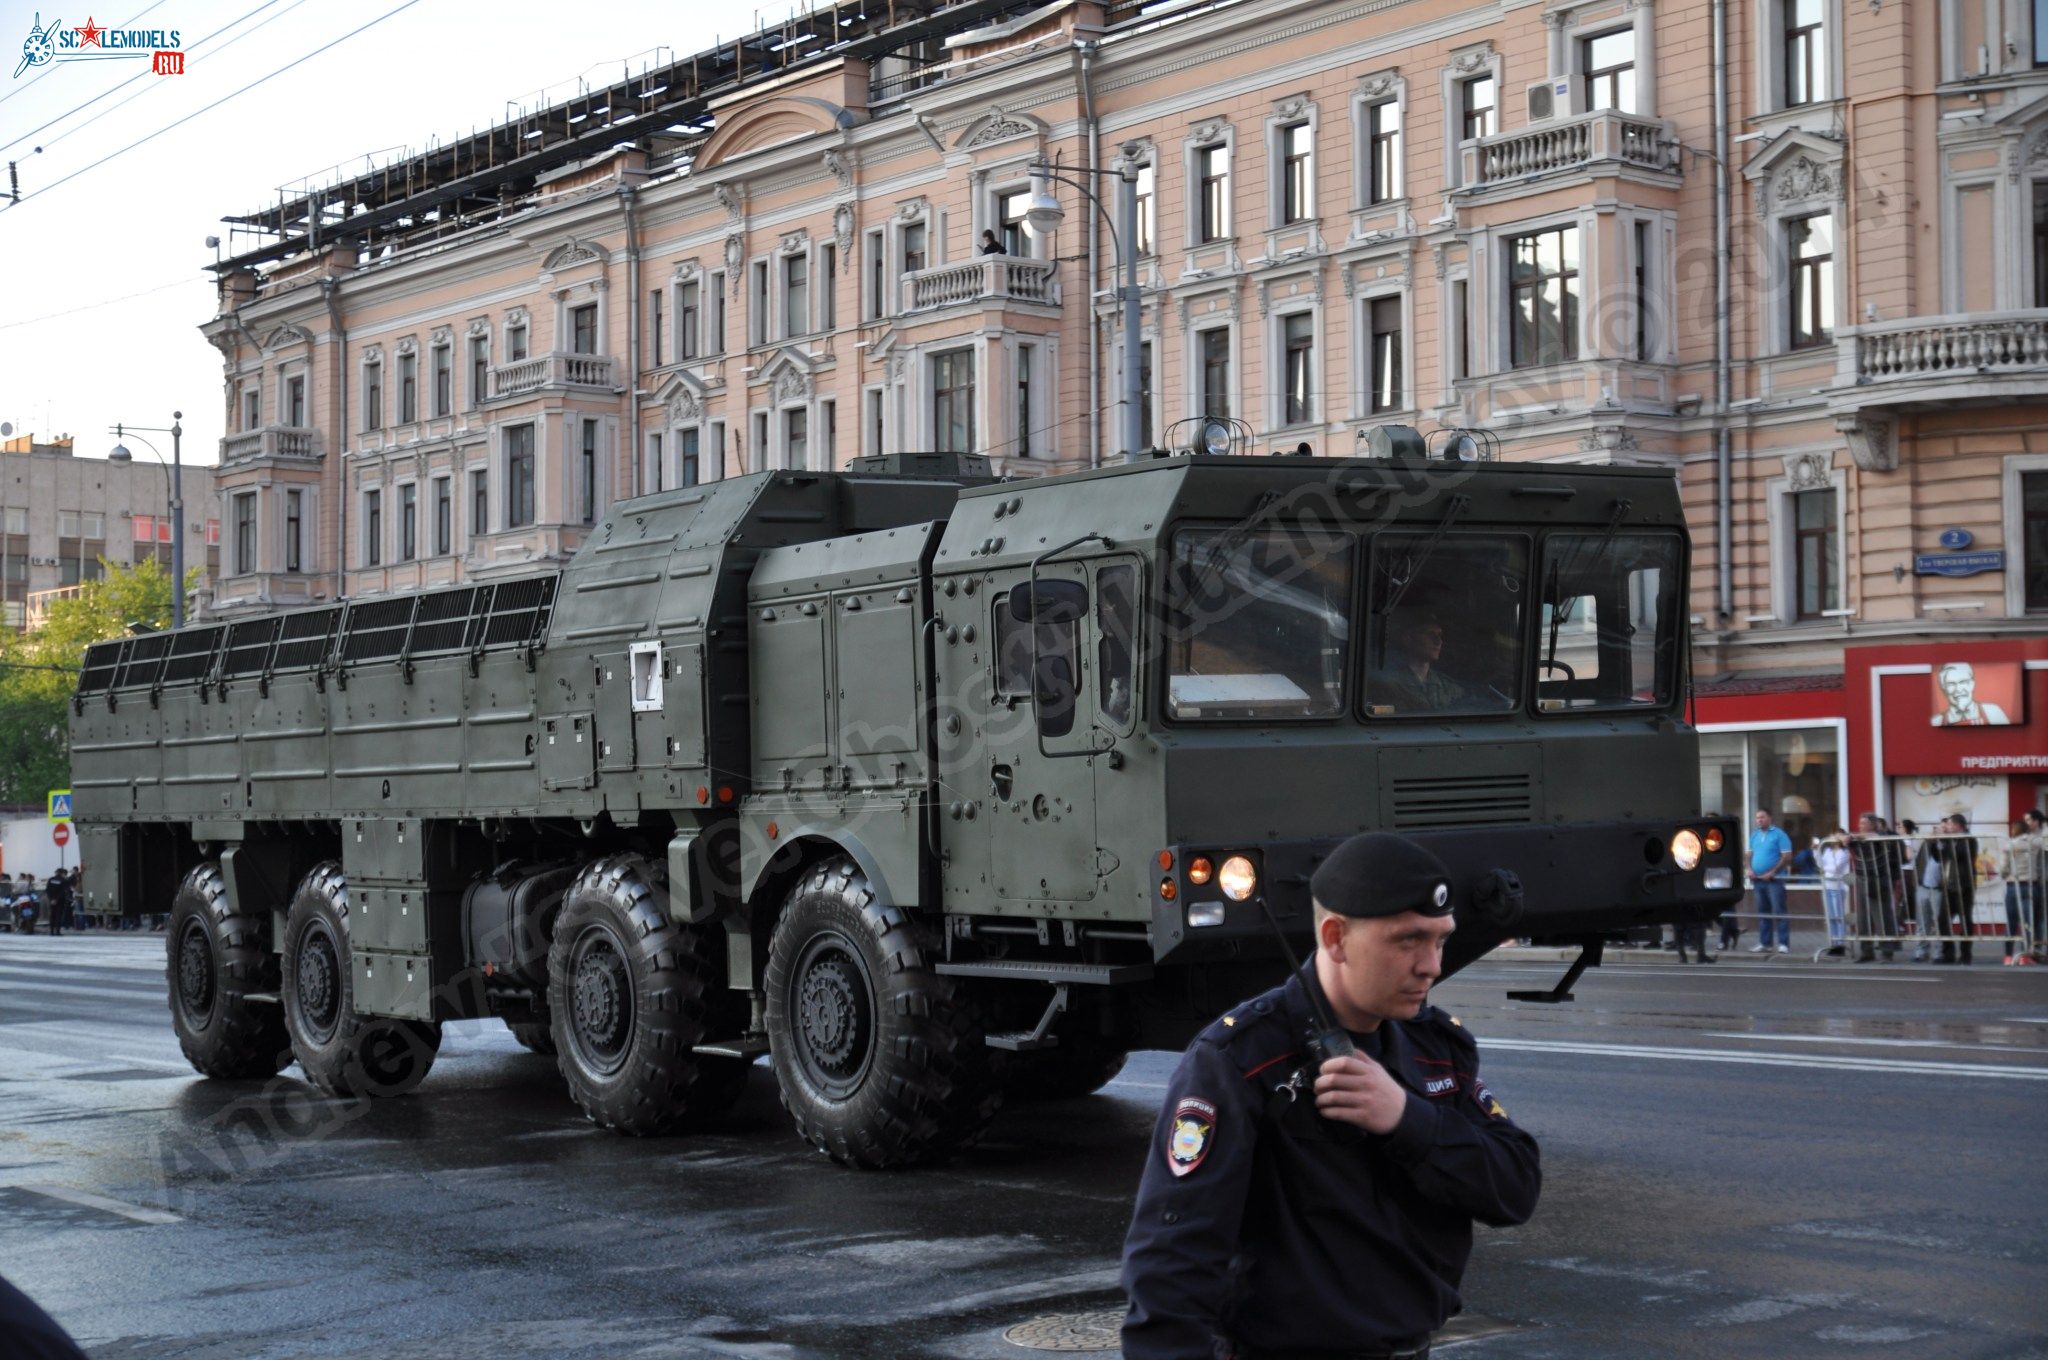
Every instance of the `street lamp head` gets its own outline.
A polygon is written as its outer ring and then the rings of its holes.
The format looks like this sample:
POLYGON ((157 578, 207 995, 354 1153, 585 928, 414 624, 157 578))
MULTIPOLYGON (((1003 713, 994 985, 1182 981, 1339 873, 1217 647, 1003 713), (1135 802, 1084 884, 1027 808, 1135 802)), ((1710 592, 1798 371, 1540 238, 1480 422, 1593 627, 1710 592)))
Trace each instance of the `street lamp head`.
POLYGON ((109 452, 108 457, 110 461, 128 462, 132 460, 132 452, 123 444, 118 444, 109 452))
POLYGON ((1031 191, 1027 201, 1024 220, 1027 228, 1033 236, 1044 236, 1054 230, 1064 218, 1064 211, 1053 192, 1049 173, 1041 167, 1034 167, 1031 173, 1031 191))

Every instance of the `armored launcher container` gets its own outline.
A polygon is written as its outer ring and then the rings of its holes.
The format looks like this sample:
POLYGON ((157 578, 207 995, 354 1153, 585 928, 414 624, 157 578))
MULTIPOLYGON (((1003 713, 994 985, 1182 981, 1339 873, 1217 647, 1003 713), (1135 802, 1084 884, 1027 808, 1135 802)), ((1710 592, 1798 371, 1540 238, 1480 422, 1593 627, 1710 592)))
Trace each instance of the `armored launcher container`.
POLYGON ((1342 837, 1374 827, 1412 834, 1454 867, 1459 924, 1445 961, 1454 970, 1512 934, 1588 942, 1631 924, 1712 917, 1739 894, 1734 827, 1699 815, 1696 738, 1685 721, 1687 544, 1675 485, 1664 472, 1437 461, 1397 431, 1392 459, 1182 457, 1031 481, 993 483, 978 458, 866 459, 845 473, 765 473, 621 503, 561 571, 133 637, 90 649, 73 705, 74 802, 91 909, 168 913, 169 1009, 188 1058, 210 1076, 272 1075, 290 1061, 330 1092, 402 1092, 424 1077, 447 1019, 501 1016, 528 1047, 555 1053, 572 1094, 598 1124, 648 1134, 729 1105, 763 1053, 804 1136, 842 1162, 879 1167, 927 1159, 978 1133, 1004 1095, 1091 1091, 1136 1047, 1180 1045, 1213 1014, 1278 975, 1277 927, 1307 943, 1309 871, 1342 837))

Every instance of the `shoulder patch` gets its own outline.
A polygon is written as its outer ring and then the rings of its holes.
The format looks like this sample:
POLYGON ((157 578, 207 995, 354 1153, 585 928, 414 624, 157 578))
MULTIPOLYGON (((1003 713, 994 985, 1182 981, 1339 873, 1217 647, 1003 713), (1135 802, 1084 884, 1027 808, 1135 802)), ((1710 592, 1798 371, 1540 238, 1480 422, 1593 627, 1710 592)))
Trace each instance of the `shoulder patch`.
POLYGON ((1185 1177, 1197 1169, 1205 1159, 1213 1142, 1217 1110, 1212 1102, 1189 1096, 1180 1101, 1168 1128, 1166 1154, 1169 1168, 1175 1177, 1185 1177))
POLYGON ((1450 1024, 1462 1028, 1462 1020, 1458 1017, 1454 1015, 1447 1015, 1450 1024))

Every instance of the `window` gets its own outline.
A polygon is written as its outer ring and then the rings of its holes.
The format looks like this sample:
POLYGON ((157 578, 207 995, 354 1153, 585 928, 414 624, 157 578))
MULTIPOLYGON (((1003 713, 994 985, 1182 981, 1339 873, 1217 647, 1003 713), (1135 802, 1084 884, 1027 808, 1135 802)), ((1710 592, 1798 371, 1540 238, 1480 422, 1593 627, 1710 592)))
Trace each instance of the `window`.
POLYGON ((1229 172, 1229 147, 1223 143, 1196 148, 1198 242, 1205 243, 1226 239, 1230 235, 1229 172))
MULTIPOLYGON (((24 506, 9 506, 4 508, 4 523, 5 533, 11 535, 25 535, 29 532, 28 521, 28 509, 24 506)), ((146 522, 153 523, 152 517, 139 515, 134 518, 138 529, 136 536, 139 541, 147 541, 150 536, 139 531, 146 522)), ((163 541, 168 541, 168 527, 166 523, 163 541)))
POLYGON ((784 418, 785 464, 791 470, 806 470, 808 466, 808 413, 806 409, 799 407, 785 411, 784 418))
POLYGON ((1578 328, 1578 232, 1575 226, 1564 226, 1509 239, 1509 292, 1510 366, 1533 367, 1576 359, 1578 328))
POLYGON ((417 421, 417 396, 416 353, 403 353, 399 359, 400 387, 398 420, 401 425, 417 421))
POLYGON ((481 406, 488 396, 489 350, 488 336, 477 335, 469 338, 469 407, 474 410, 481 406))
POLYGON ((383 401, 382 362, 369 362, 363 368, 363 405, 362 426, 365 431, 379 430, 383 424, 383 401))
POLYGON ((1033 431, 1033 397, 1032 388, 1037 346, 1019 343, 1016 352, 1015 426, 1016 432, 1014 444, 1017 455, 1021 457, 1032 457, 1033 431))
POLYGON ((1632 263, 1635 305, 1634 354, 1638 361, 1650 360, 1649 300, 1650 276, 1648 259, 1651 239, 1650 224, 1646 221, 1638 220, 1633 223, 1633 259, 1632 263))
POLYGON ((1032 252, 1032 241, 1025 228, 1025 214, 1030 195, 1025 189, 998 194, 996 199, 997 217, 996 237, 1007 255, 1029 257, 1032 252))
POLYGON ((1832 344, 1834 321, 1834 294, 1833 235, 1831 215, 1824 213, 1787 220, 1785 226, 1791 288, 1788 311, 1788 347, 1794 349, 1832 344))
POLYGON ((748 342, 751 347, 766 344, 768 337, 769 260, 761 259, 752 262, 749 267, 748 332, 748 342))
POLYGON ((1523 613, 1529 565, 1529 541, 1520 534, 1383 532, 1374 537, 1366 630, 1364 703, 1366 715, 1375 719, 1510 712, 1518 707, 1523 685, 1523 613))
POLYGON ((819 292, 819 315, 818 330, 830 331, 836 328, 836 308, 835 291, 837 246, 827 242, 818 246, 819 292))
POLYGON ((1282 338, 1284 383, 1283 424, 1291 426, 1310 422, 1313 418, 1314 376, 1314 319, 1311 313, 1295 313, 1282 319, 1282 338))
POLYGON ((293 427, 304 427, 306 423, 306 381, 303 375, 294 375, 286 381, 286 408, 284 424, 293 427))
POLYGON ((1103 567, 1097 575, 1096 611, 1097 651, 1097 708, 1102 719, 1119 731, 1128 731, 1133 716, 1136 685, 1138 606, 1137 568, 1122 564, 1103 567))
POLYGON ((1220 327, 1199 333, 1198 347, 1201 376, 1201 415, 1227 419, 1231 413, 1231 337, 1228 329, 1220 327))
POLYGON ((63 539, 101 539, 104 535, 104 515, 100 512, 60 511, 57 516, 58 536, 63 539))
POLYGON ((488 472, 487 468, 475 468, 470 471, 470 485, 471 489, 469 533, 472 540, 489 533, 489 493, 488 472))
POLYGON ((2048 472, 2020 473, 2021 529, 2021 547, 2024 577, 2024 608, 2028 612, 2048 611, 2048 472))
POLYGON ((1468 140, 1492 136, 1498 131, 1496 82, 1491 74, 1460 81, 1459 94, 1461 139, 1468 140))
POLYGON ((886 288, 887 268, 884 231, 877 229, 867 232, 864 238, 867 292, 865 318, 872 321, 881 318, 890 313, 886 288))
POLYGON ((1184 529, 1173 536, 1167 570, 1167 636, 1161 641, 1168 671, 1167 712, 1178 720, 1271 720, 1329 718, 1342 711, 1352 602, 1353 553, 1320 544, 1311 549, 1284 532, 1218 526, 1184 529))
POLYGON ((1606 110, 1635 113, 1635 37, 1633 28, 1623 28, 1581 39, 1581 58, 1586 110, 1606 110))
POLYGON ((1397 296, 1372 299, 1367 305, 1369 334, 1368 408, 1371 413, 1379 413, 1403 409, 1405 403, 1402 385, 1403 356, 1402 327, 1402 300, 1397 296))
POLYGON ((535 518, 535 426, 528 424, 508 428, 505 433, 506 525, 508 529, 530 526, 535 518))
POLYGON ((820 420, 820 451, 819 468, 829 470, 836 466, 836 399, 821 399, 818 404, 820 420))
POLYGON ((244 389, 242 405, 242 429, 247 430, 256 430, 261 424, 260 408, 260 388, 252 387, 244 389))
POLYGON ((750 413, 751 453, 752 471, 758 472, 768 470, 769 411, 759 410, 750 413))
POLYGON ((2040 179, 2032 183, 2032 244, 2034 265, 2033 292, 2035 308, 2048 307, 2048 179, 2040 179))
POLYGON ((696 358, 699 352, 700 301, 702 286, 696 282, 682 284, 679 290, 678 317, 678 356, 685 360, 696 358))
POLYGON ((664 435, 659 431, 647 434, 646 490, 650 493, 658 493, 664 489, 664 435))
POLYGON ((974 402, 975 390, 975 357, 972 349, 961 349, 933 355, 931 361, 934 450, 941 452, 972 453, 975 442, 974 402))
POLYGON ((291 573, 301 572, 304 568, 303 547, 304 521, 304 491, 296 489, 289 489, 285 491, 283 548, 284 552, 284 571, 291 573))
POLYGON ((1148 162, 1137 167, 1135 188, 1137 228, 1137 252, 1142 257, 1149 257, 1156 252, 1156 188, 1154 167, 1148 162))
POLYGON ((1662 533, 1634 532, 1615 534, 1553 533, 1544 544, 1539 631, 1543 649, 1536 668, 1538 710, 1545 713, 1587 709, 1668 706, 1678 692, 1682 614, 1681 543, 1676 537, 1662 533))
POLYGON ((1702 808, 1708 815, 1729 815, 1744 823, 1758 808, 1771 810, 1794 845, 1804 845, 1848 821, 1840 803, 1842 760, 1839 728, 1832 725, 1756 731, 1719 731, 1700 734, 1702 808))
POLYGON ((452 550, 452 477, 436 477, 433 482, 433 551, 435 555, 448 555, 452 550))
POLYGON ((1455 330, 1455 344, 1453 352, 1454 379, 1467 378, 1472 374, 1470 343, 1469 281, 1460 278, 1451 284, 1451 323, 1455 330))
POLYGON ((521 362, 529 357, 529 334, 527 324, 522 320, 509 326, 507 332, 507 362, 521 362))
POLYGON ((1402 197, 1401 136, 1400 106, 1394 99, 1371 104, 1366 111, 1368 155, 1367 172, 1367 203, 1374 204, 1388 202, 1402 197))
POLYGON ((878 455, 884 452, 884 418, 885 402, 883 389, 873 388, 864 392, 865 416, 867 435, 867 445, 866 452, 872 455, 878 455))
POLYGON ((256 571, 256 493, 250 492, 235 495, 233 499, 233 573, 246 574, 256 571))
POLYGON ((399 504, 398 561, 412 561, 418 556, 418 513, 416 484, 407 483, 399 487, 399 504))
POLYGON ((803 254, 794 254, 785 258, 783 264, 783 335, 788 336, 804 335, 810 332, 809 307, 809 258, 803 254))
POLYGON ((665 365, 664 291, 658 288, 650 291, 647 315, 648 337, 648 351, 652 368, 665 365))
POLYGON ((678 455, 678 487, 694 486, 700 483, 699 450, 700 438, 699 431, 693 427, 677 431, 678 455))
POLYGON ((902 232, 902 273, 910 273, 923 270, 926 266, 927 254, 926 250, 927 234, 925 224, 919 222, 906 225, 902 232))
POLYGON ((586 525, 594 523, 597 514, 599 485, 598 472, 598 421, 586 419, 580 422, 580 438, 578 472, 578 502, 581 521, 586 525))
POLYGON ((1793 492, 1795 617, 1801 620, 1817 620, 1841 606, 1840 593, 1839 547, 1836 513, 1836 492, 1831 488, 1793 492))
POLYGON ((431 353, 432 412, 435 417, 444 417, 450 414, 453 408, 452 345, 444 343, 433 346, 431 353))
POLYGON ((1283 126, 1278 130, 1281 161, 1281 184, 1280 189, 1281 223, 1290 224, 1306 221, 1313 215, 1313 137, 1310 125, 1304 122, 1283 126))
POLYGON ((2048 0, 2032 0, 2033 64, 2037 67, 2048 66, 2048 0))
MULTIPOLYGON (((1029 695, 1041 690, 1051 702, 1040 701, 1036 706, 1040 735, 1054 739, 1071 732, 1077 709, 1076 683, 1081 671, 1079 648, 1079 621, 1071 619, 1054 622, 1025 623, 1013 618, 1007 595, 998 597, 994 607, 996 690, 999 695, 1029 695), (1034 684, 1034 666, 1038 681, 1034 684)), ((1063 583, 1085 590, 1069 579, 1063 583)))
POLYGON ((59 563, 59 586, 73 586, 85 581, 101 580, 104 576, 104 565, 100 560, 77 557, 65 557, 59 563))
POLYGON ((382 543, 381 492, 376 489, 364 492, 363 544, 365 565, 379 566, 382 561, 382 543))
POLYGON ((570 308, 571 353, 589 355, 597 353, 597 319, 598 309, 596 303, 587 303, 570 308))
POLYGON ((1782 0, 1784 83, 1783 98, 1786 108, 1827 100, 1830 96, 1825 41, 1825 0, 1782 0))
POLYGON ((709 353, 723 353, 726 347, 726 288, 724 271, 713 271, 707 285, 710 316, 709 353))

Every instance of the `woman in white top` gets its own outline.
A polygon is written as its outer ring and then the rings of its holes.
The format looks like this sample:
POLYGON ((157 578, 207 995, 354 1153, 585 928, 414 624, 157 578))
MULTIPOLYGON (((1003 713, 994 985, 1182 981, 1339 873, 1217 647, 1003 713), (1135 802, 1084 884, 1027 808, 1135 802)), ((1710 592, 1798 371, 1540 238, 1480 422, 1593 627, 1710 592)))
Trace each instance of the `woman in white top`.
POLYGON ((1822 880, 1822 890, 1830 943, 1828 955, 1840 956, 1846 953, 1847 925, 1846 920, 1851 859, 1844 833, 1838 828, 1827 840, 1816 847, 1816 861, 1822 880))

